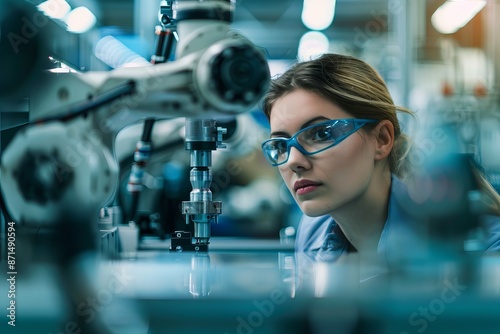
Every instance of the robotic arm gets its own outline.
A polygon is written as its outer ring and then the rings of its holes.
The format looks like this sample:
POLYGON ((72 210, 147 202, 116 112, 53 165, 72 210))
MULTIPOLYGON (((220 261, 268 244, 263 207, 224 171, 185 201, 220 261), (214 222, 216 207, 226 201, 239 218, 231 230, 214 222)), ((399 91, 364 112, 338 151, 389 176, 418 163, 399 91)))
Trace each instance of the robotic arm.
POLYGON ((178 0, 171 4, 179 40, 176 47, 175 60, 150 66, 122 68, 107 72, 92 72, 44 73, 43 88, 30 92, 31 109, 30 113, 31 123, 19 132, 2 155, 0 173, 3 195, 12 218, 20 223, 47 226, 70 213, 93 220, 101 208, 111 201, 117 189, 118 169, 114 149, 115 135, 126 126, 142 119, 186 117, 186 149, 190 150, 192 171, 190 178, 193 188, 190 199, 183 206, 183 213, 195 222, 195 237, 198 243, 207 245, 210 231, 208 225, 220 211, 220 202, 212 202, 210 190, 211 151, 221 147, 220 136, 222 129, 218 129, 213 118, 218 115, 235 115, 247 111, 257 103, 267 88, 270 78, 267 62, 262 52, 244 37, 230 30, 232 2, 225 0, 187 1, 178 0))

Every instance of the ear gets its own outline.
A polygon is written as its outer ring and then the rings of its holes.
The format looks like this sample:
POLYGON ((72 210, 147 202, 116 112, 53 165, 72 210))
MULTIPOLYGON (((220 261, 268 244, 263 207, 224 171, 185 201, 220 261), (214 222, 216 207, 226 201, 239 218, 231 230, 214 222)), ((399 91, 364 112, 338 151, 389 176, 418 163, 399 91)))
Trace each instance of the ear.
POLYGON ((372 134, 373 133, 376 145, 375 149, 375 160, 381 160, 387 158, 392 150, 394 143, 394 127, 392 123, 388 120, 381 120, 373 130, 372 134))

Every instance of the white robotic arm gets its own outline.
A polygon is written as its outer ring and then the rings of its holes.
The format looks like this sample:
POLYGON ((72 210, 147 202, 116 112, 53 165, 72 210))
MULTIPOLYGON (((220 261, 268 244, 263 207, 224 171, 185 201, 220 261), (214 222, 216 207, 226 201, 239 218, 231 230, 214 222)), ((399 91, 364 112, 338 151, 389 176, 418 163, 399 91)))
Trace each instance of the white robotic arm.
MULTIPOLYGON (((97 217, 99 209, 109 203, 116 190, 118 169, 114 151, 115 135, 124 127, 144 118, 161 118, 188 117, 191 124, 207 124, 194 120, 212 118, 218 115, 235 115, 248 110, 258 102, 267 88, 270 79, 268 66, 263 53, 245 38, 230 30, 232 2, 223 0, 205 1, 175 1, 172 6, 177 26, 179 40, 174 61, 144 67, 122 68, 108 72, 68 73, 46 73, 41 88, 30 94, 31 106, 30 114, 31 124, 19 132, 2 155, 0 174, 3 196, 12 219, 22 223, 42 225, 50 225, 61 216, 61 212, 97 217)), ((185 138, 193 144, 194 155, 203 154, 204 150, 198 151, 196 144, 198 138, 185 138)), ((214 140, 211 134, 204 138, 214 140)))

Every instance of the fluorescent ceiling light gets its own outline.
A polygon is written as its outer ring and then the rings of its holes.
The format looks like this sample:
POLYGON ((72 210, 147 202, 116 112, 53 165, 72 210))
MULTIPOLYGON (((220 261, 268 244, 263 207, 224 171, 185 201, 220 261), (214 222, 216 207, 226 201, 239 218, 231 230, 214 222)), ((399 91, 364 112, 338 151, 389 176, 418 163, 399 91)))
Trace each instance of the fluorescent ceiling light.
POLYGON ((447 0, 444 4, 439 7, 434 13, 431 18, 432 26, 439 32, 445 34, 450 34, 454 33, 467 24, 486 4, 487 0, 447 0))
POLYGON ((87 8, 82 6, 74 9, 67 15, 65 21, 67 25, 67 30, 74 33, 83 33, 93 28, 96 22, 96 16, 87 8))
POLYGON ((317 31, 309 31, 302 36, 299 42, 298 55, 299 61, 303 61, 310 60, 312 57, 328 52, 329 48, 329 41, 325 34, 321 32, 317 31))
POLYGON ((62 19, 70 12, 71 8, 69 4, 64 0, 48 0, 41 3, 37 6, 39 10, 43 12, 47 16, 54 19, 62 19))
POLYGON ((332 24, 334 17, 336 0, 304 0, 303 8, 301 18, 303 23, 308 29, 315 30, 323 30, 327 28, 332 24))

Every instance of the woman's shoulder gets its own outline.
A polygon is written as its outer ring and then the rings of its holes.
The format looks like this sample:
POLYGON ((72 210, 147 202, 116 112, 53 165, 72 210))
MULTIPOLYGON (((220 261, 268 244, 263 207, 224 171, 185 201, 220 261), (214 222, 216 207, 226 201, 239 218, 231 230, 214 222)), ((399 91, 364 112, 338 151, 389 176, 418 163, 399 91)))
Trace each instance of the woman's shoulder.
MULTIPOLYGON (((405 225, 404 227, 418 227, 425 219, 425 215, 426 209, 425 205, 409 205, 408 203, 411 195, 406 184, 396 177, 393 177, 392 190, 394 204, 390 214, 398 220, 398 223, 405 225)), ((500 251, 500 216, 489 214, 483 214, 481 215, 475 215, 481 225, 483 232, 482 244, 481 248, 486 252, 496 252, 500 251)), ((475 222, 474 226, 478 226, 475 222)))
POLYGON ((485 235, 485 250, 488 252, 495 252, 500 251, 500 216, 486 215, 482 217, 482 224, 484 229, 485 235))

